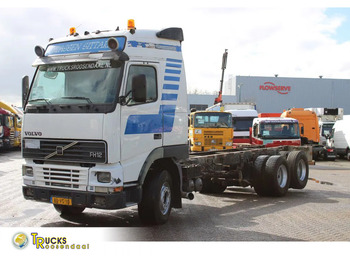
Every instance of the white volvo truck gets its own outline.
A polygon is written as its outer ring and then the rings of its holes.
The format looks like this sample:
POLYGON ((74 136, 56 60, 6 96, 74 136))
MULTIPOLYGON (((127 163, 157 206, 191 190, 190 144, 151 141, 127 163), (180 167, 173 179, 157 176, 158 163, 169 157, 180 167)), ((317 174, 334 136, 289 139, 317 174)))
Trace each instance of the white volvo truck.
POLYGON ((181 208, 183 197, 193 199, 192 191, 219 192, 231 185, 253 186, 259 194, 283 196, 289 187, 302 188, 306 185, 308 173, 308 163, 303 149, 291 148, 280 148, 268 149, 262 148, 219 151, 189 156, 187 123, 187 92, 182 50, 183 32, 181 28, 169 28, 161 30, 137 30, 132 26, 126 30, 86 32, 78 35, 74 30, 66 37, 50 41, 46 48, 35 46, 37 57, 33 65, 37 70, 30 85, 27 75, 22 80, 24 114, 22 133, 22 154, 25 161, 23 168, 23 194, 26 199, 52 203, 59 212, 74 215, 81 213, 86 208, 118 209, 138 204, 139 218, 146 223, 161 224, 167 221, 172 208, 181 208))

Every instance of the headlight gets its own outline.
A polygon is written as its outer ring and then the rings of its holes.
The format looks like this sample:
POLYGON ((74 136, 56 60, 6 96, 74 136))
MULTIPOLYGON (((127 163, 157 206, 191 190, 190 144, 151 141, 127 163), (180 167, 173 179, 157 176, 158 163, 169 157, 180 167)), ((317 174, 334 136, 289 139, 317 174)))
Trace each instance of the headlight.
POLYGON ((103 183, 107 183, 111 182, 111 173, 109 172, 96 172, 96 174, 98 182, 103 183))
POLYGON ((232 142, 226 142, 226 146, 232 146, 232 142))
POLYGON ((196 147, 197 146, 201 146, 201 142, 195 142, 196 147))
POLYGON ((22 175, 24 176, 28 176, 33 177, 33 169, 32 167, 24 166, 23 164, 22 169, 22 175))

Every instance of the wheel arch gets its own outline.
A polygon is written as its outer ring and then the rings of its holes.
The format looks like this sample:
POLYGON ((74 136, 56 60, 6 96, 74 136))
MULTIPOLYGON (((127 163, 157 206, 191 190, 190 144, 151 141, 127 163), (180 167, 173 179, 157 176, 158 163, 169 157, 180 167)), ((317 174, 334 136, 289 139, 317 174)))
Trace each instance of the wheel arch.
POLYGON ((181 195, 182 183, 182 169, 177 160, 188 158, 188 145, 187 144, 183 145, 179 145, 167 147, 162 147, 154 149, 149 155, 146 160, 140 172, 138 181, 139 185, 143 186, 148 177, 158 172, 151 172, 156 171, 166 170, 170 173, 172 180, 174 196, 173 199, 173 207, 178 208, 182 207, 181 195))

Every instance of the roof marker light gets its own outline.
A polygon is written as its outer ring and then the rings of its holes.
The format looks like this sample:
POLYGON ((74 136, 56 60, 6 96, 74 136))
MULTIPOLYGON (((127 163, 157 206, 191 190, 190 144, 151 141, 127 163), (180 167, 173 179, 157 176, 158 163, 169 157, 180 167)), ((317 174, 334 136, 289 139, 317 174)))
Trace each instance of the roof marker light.
POLYGON ((69 29, 70 35, 74 35, 76 32, 76 28, 74 27, 72 27, 69 29))
POLYGON ((137 29, 135 27, 135 23, 134 19, 129 19, 128 22, 128 30, 135 29, 137 29))

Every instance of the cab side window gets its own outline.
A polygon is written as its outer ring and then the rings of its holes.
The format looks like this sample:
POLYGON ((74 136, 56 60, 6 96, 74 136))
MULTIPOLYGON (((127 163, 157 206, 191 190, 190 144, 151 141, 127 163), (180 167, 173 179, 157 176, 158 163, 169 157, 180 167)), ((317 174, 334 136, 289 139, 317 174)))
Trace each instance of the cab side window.
POLYGON ((156 71, 154 67, 150 66, 137 65, 133 65, 129 67, 129 69, 127 81, 126 94, 127 104, 130 105, 141 104, 138 102, 136 102, 132 100, 132 96, 131 92, 132 88, 132 81, 133 77, 140 75, 145 75, 146 79, 146 102, 144 103, 148 103, 155 102, 157 99, 157 88, 156 71))

